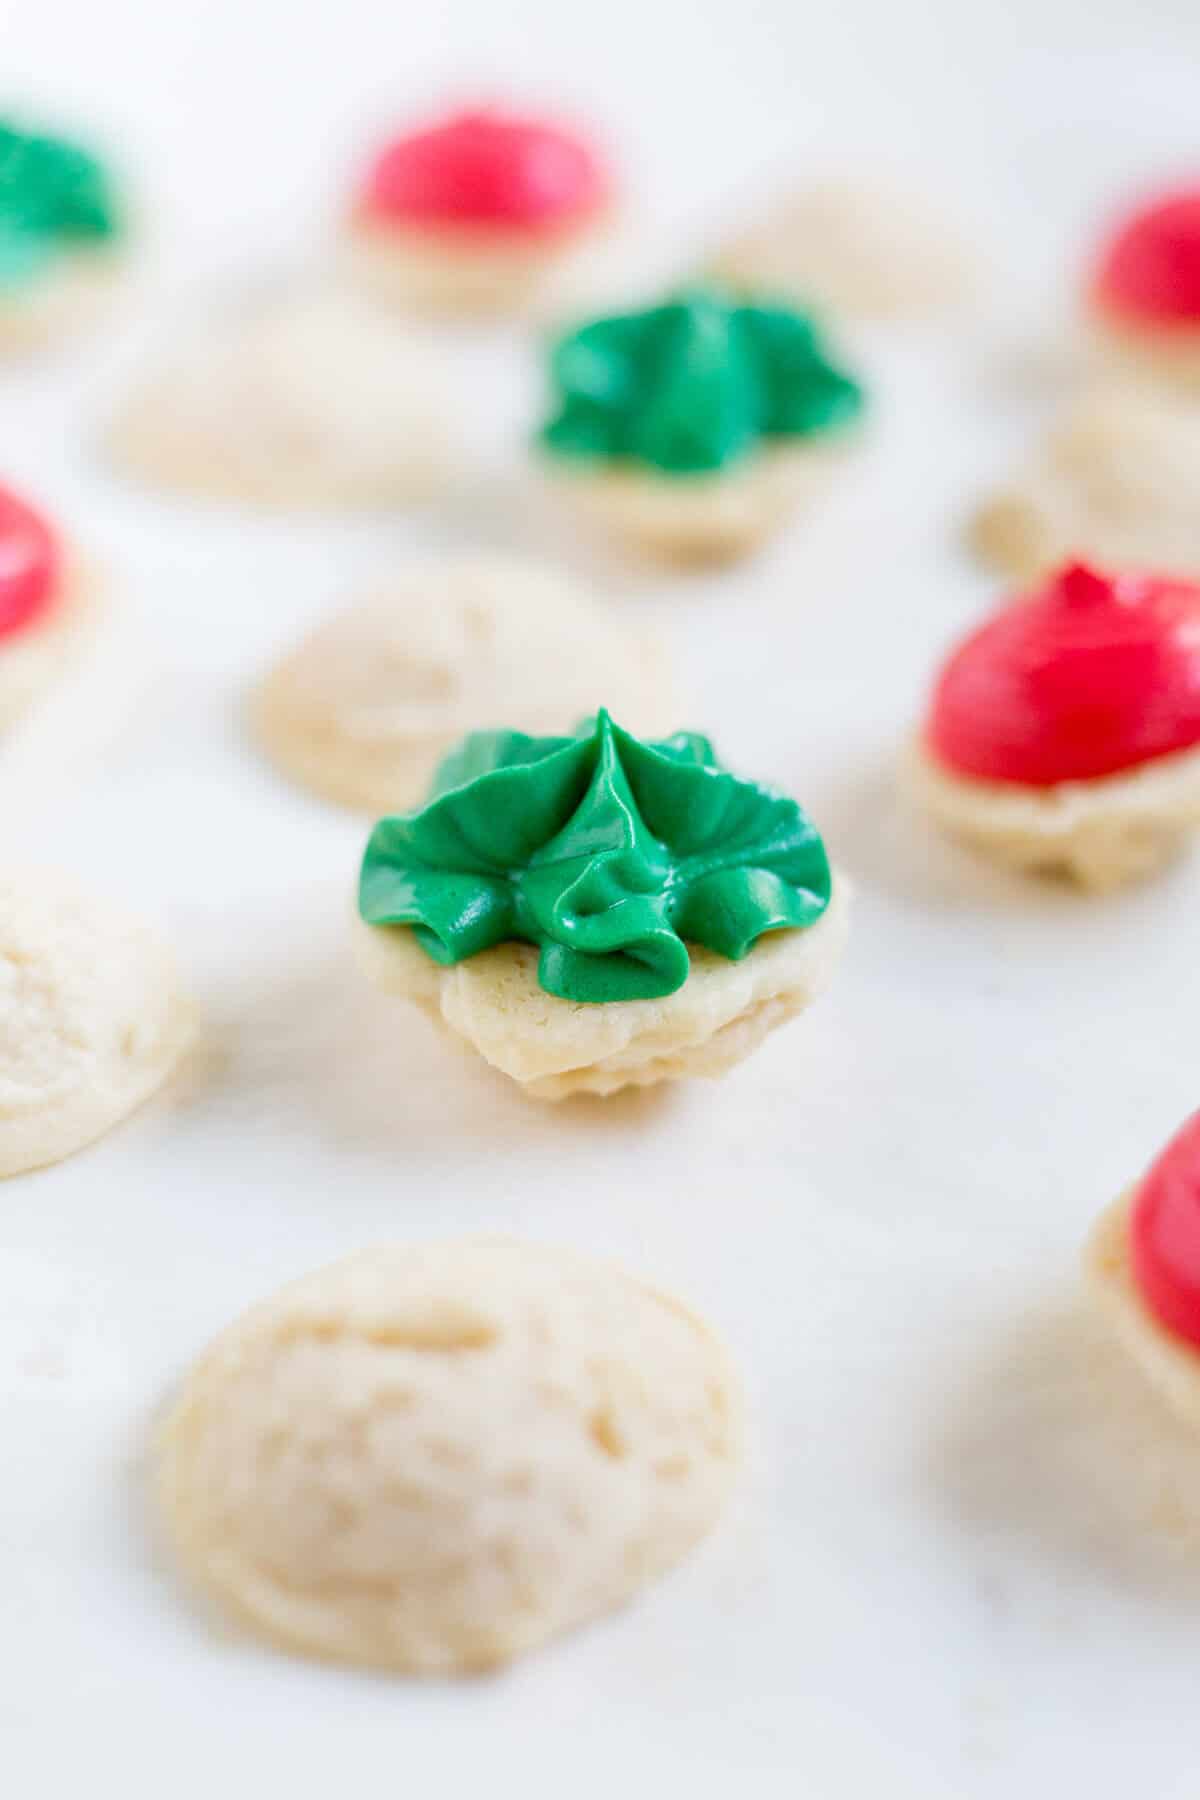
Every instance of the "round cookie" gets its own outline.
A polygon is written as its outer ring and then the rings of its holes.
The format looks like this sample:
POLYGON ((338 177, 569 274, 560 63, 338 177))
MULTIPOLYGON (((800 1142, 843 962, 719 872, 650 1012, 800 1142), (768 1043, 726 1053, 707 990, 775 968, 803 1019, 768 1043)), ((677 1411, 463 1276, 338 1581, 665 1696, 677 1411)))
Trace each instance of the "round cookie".
POLYGON ((57 873, 19 873, 0 876, 0 1135, 0 1177, 59 1161, 106 1133, 154 1092, 172 1072, 194 1036, 193 1010, 179 986, 172 960, 155 933, 57 873))
POLYGON ((816 306, 867 319, 917 318, 941 313, 969 298, 978 281, 975 259, 934 210, 910 194, 891 190, 887 185, 832 178, 801 186, 777 198, 719 249, 709 266, 711 275, 732 287, 782 296, 801 306, 816 306))
POLYGON ((620 623, 562 576, 535 564, 493 555, 463 554, 407 569, 359 603, 320 624, 272 669, 252 697, 252 723, 259 743, 282 773, 332 802, 376 814, 420 803, 443 756, 470 730, 506 716, 535 736, 564 731, 615 695, 623 713, 642 730, 666 725, 675 693, 663 650, 650 632, 620 623))
POLYGON ((46 347, 85 328, 104 310, 122 265, 120 242, 125 226, 112 178, 92 153, 75 143, 8 119, 0 120, 0 354, 17 354, 46 347))
POLYGON ((842 950, 846 924, 846 884, 834 880, 820 836, 794 800, 724 770, 707 738, 687 733, 643 744, 602 712, 571 737, 532 739, 519 732, 476 732, 443 762, 424 808, 377 822, 360 873, 358 945, 365 969, 378 985, 409 1000, 536 1098, 556 1100, 580 1091, 601 1094, 692 1075, 719 1076, 809 1003, 825 985, 842 950))
POLYGON ((1200 1430, 1200 1113, 1184 1124, 1141 1181, 1101 1216, 1089 1242, 1084 1263, 1090 1287, 1122 1344, 1170 1408, 1189 1425, 1200 1430))
POLYGON ((1020 580, 1037 575, 1073 556, 1084 555, 1114 567, 1157 568, 1200 578, 1200 409, 1171 393, 1127 384, 1106 383, 1087 392, 1052 430, 1017 477, 985 499, 970 524, 973 547, 984 560, 1020 580))
POLYGON ((505 1243, 470 1241, 367 1251, 302 1278, 251 1310, 218 1339, 186 1379, 164 1431, 157 1487, 161 1513, 184 1567, 220 1604, 274 1643, 314 1656, 420 1674, 464 1673, 494 1666, 618 1606, 689 1554, 718 1521, 740 1454, 740 1407, 736 1383, 719 1341, 689 1310, 610 1267, 563 1251, 505 1243))
POLYGON ((204 328, 130 395, 110 425, 106 449, 117 466, 139 480, 197 495, 281 508, 365 508, 401 504, 425 497, 451 480, 450 385, 443 355, 435 344, 351 295, 330 291, 271 299, 204 328))
POLYGON ((999 611, 954 651, 938 675, 924 726, 904 769, 914 799, 946 830, 1003 863, 1029 872, 1065 874, 1089 889, 1107 888, 1147 875, 1175 854, 1200 821, 1200 587, 1143 576, 1107 577, 1076 563, 999 611))
POLYGON ((362 182, 345 236, 349 271, 373 297, 394 305, 436 312, 494 314, 523 310, 599 230, 610 208, 610 182, 595 150, 575 132, 551 122, 490 109, 457 112, 427 127, 392 139, 376 155, 362 182))
POLYGON ((830 984, 847 939, 849 905, 847 884, 842 877, 822 918, 807 931, 766 936, 743 962, 731 962, 708 950, 691 948, 688 980, 675 994, 649 999, 570 1007, 539 986, 537 950, 524 944, 503 944, 450 968, 431 962, 406 929, 383 932, 357 921, 355 943, 362 965, 379 987, 410 1000, 440 1027, 478 1053, 535 1099, 556 1101, 584 1092, 604 1097, 628 1088, 687 1078, 718 1078, 753 1052, 770 1033, 804 1011, 830 984))
POLYGON ((550 373, 557 405, 538 436, 542 467, 559 491, 634 546, 679 562, 721 561, 748 553, 825 484, 841 457, 864 400, 859 386, 830 362, 811 320, 781 305, 738 300, 716 289, 698 288, 646 310, 594 319, 562 336, 551 352, 550 373))

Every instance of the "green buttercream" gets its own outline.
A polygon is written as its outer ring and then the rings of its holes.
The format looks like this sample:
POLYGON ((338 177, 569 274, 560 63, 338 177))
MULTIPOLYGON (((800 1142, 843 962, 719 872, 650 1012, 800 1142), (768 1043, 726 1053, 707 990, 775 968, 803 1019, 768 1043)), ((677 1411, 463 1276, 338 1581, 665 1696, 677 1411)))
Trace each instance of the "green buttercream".
POLYGON ((676 476, 715 471, 752 452, 765 440, 814 436, 843 429, 857 417, 865 401, 860 387, 828 361, 811 319, 782 305, 741 304, 715 290, 697 289, 647 311, 596 319, 559 340, 552 350, 550 368, 560 407, 540 433, 545 448, 563 457, 632 460, 676 476))
POLYGON ((670 995, 685 983, 689 969, 688 942, 739 961, 765 932, 813 925, 829 903, 832 877, 822 840, 802 809, 791 799, 725 771, 706 738, 685 732, 655 743, 639 742, 602 712, 575 736, 539 739, 508 731, 472 733, 440 766, 424 808, 377 822, 369 839, 360 876, 359 912, 368 925, 412 927, 422 949, 436 962, 450 965, 507 940, 539 946, 539 983, 550 994, 584 1004, 670 995))
POLYGON ((120 228, 117 204, 108 175, 96 158, 74 143, 47 135, 25 132, 10 122, 0 121, 0 284, 16 284, 35 276, 61 244, 95 244, 113 237, 120 228))

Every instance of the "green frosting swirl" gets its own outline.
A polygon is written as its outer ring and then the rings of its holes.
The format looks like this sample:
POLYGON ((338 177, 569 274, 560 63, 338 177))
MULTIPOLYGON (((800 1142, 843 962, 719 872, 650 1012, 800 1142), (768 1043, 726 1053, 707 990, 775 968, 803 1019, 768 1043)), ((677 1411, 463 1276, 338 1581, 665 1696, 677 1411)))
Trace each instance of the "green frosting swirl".
POLYGON ((832 877, 821 837, 797 803, 758 784, 738 779, 720 765, 707 738, 686 732, 652 744, 637 740, 602 712, 572 737, 536 739, 511 731, 473 733, 443 761, 424 808, 376 823, 360 869, 359 912, 368 925, 411 927, 424 952, 447 966, 507 940, 540 947, 538 978, 544 990, 568 1001, 593 1003, 651 998, 673 993, 688 979, 688 941, 739 961, 765 932, 813 925, 829 903, 832 877))
POLYGON ((742 304, 712 289, 695 289, 650 310, 596 319, 560 339, 551 351, 550 373, 558 394, 558 410, 540 432, 541 443, 554 454, 574 458, 631 460, 679 476, 715 471, 753 452, 763 441, 814 436, 843 429, 857 417, 865 403, 861 387, 827 360, 812 319, 783 305, 742 304))
POLYGON ((108 176, 99 161, 82 147, 57 137, 24 131, 10 121, 0 121, 0 284, 17 284, 39 273, 47 260, 64 244, 95 244, 113 237, 120 228, 116 199, 108 176))

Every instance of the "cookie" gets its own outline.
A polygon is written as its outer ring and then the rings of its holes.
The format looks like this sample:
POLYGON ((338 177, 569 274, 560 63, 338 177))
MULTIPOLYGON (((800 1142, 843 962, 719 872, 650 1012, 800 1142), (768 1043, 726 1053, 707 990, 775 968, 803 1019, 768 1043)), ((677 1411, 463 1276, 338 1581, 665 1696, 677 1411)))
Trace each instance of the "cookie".
POLYGON ((132 393, 109 426, 108 456, 122 472, 146 483, 196 495, 270 508, 353 509, 407 504, 445 488, 454 478, 451 388, 440 349, 425 336, 399 326, 371 306, 346 294, 331 290, 263 301, 203 329, 132 393))
POLYGON ((63 1159, 108 1132, 165 1082, 195 1035, 193 1008, 181 989, 171 957, 155 933, 57 873, 17 872, 0 877, 0 1038, 4 1063, 0 1085, 0 1175, 10 1176, 63 1159))
POLYGON ((1076 563, 1004 607, 954 651, 939 673, 921 733, 909 752, 904 773, 911 795, 945 830, 1001 862, 1027 872, 1066 875, 1085 888, 1105 889, 1148 875, 1178 852, 1200 820, 1200 587, 1138 574, 1110 577, 1076 563))
POLYGON ((199 1588, 268 1641, 303 1654, 417 1674, 459 1674, 493 1667, 620 1605, 687 1556, 714 1526, 725 1503, 741 1450, 739 1392, 724 1351, 704 1323, 683 1306, 603 1263, 539 1246, 471 1241, 366 1251, 304 1277, 252 1309, 222 1335, 185 1379, 163 1433, 157 1483, 160 1511, 180 1561, 199 1588))
POLYGON ((939 314, 969 299, 979 280, 975 258, 936 211, 911 195, 851 179, 830 179, 799 187, 778 197, 719 249, 709 266, 712 277, 736 289, 780 296, 801 307, 818 307, 867 319, 915 318, 939 314))
POLYGON ((283 773, 327 800, 374 814, 420 803, 444 755, 470 730, 506 716, 536 736, 568 730, 607 697, 620 696, 621 712, 644 729, 666 725, 675 685, 662 647, 648 630, 619 620, 553 570, 496 555, 464 554, 406 569, 363 600, 319 625, 267 675, 252 697, 252 721, 259 744, 283 773))
POLYGON ((831 363, 811 321, 779 304, 743 303, 716 289, 698 288, 649 310, 594 319, 560 338, 551 352, 550 373, 558 405, 538 436, 539 457, 558 491, 635 546, 680 562, 726 561, 754 549, 794 511, 821 490, 837 466, 864 403, 860 387, 831 363))
POLYGON ((534 740, 518 732, 475 733, 442 765, 427 804, 419 811, 378 821, 369 841, 360 876, 358 945, 365 969, 380 986, 413 1002, 537 1099, 559 1099, 576 1092, 607 1093, 691 1075, 719 1076, 812 1001, 831 975, 845 937, 846 898, 812 822, 790 798, 728 773, 707 740, 691 733, 643 744, 602 712, 574 737, 534 740))
POLYGON ((123 265, 124 211, 112 176, 97 157, 82 145, 11 119, 0 120, 0 355, 43 349, 90 326, 105 309, 123 265))
POLYGON ((596 150, 575 130, 553 122, 492 108, 455 113, 417 130, 396 136, 378 151, 360 184, 345 238, 348 271, 374 298, 393 305, 438 313, 497 314, 525 311, 583 245, 601 230, 611 211, 611 180, 596 150))

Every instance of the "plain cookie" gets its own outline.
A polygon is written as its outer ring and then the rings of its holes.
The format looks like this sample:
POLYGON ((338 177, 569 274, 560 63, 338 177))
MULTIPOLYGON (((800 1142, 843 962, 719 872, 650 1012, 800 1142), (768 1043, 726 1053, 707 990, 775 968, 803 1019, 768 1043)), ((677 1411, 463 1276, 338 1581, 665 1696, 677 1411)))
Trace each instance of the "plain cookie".
POLYGON ((57 874, 38 872, 0 876, 0 1175, 7 1176, 61 1160, 107 1132, 158 1088, 174 1069, 195 1034, 193 1008, 181 991, 171 957, 154 932, 57 874))
POLYGON ((163 1434, 157 1492, 167 1529, 187 1573, 225 1608, 272 1642, 315 1656, 425 1675, 488 1669, 617 1606, 686 1556, 714 1527, 740 1457, 740 1408, 735 1381, 719 1341, 689 1310, 602 1263, 543 1247, 471 1241, 363 1252, 287 1286, 226 1330, 186 1379, 163 1434))
POLYGON ((552 569, 491 555, 465 554, 407 569, 360 603, 319 625, 267 675, 251 699, 255 737, 282 773, 328 800, 376 815, 419 805, 442 758, 467 732, 505 720, 534 736, 567 731, 602 704, 611 704, 639 730, 666 730, 678 714, 677 695, 662 648, 648 631, 622 623, 552 569))

